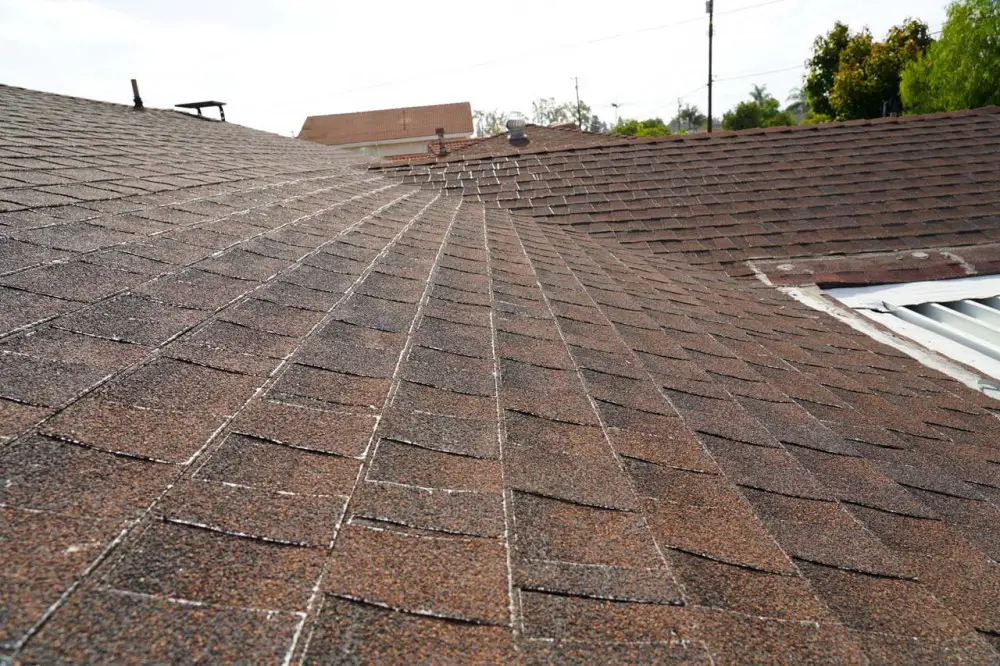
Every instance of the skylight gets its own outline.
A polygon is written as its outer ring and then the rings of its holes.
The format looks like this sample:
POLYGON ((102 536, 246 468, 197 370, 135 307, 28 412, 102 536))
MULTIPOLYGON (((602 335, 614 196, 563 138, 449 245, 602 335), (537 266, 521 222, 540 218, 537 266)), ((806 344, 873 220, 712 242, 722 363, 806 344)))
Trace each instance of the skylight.
POLYGON ((868 287, 830 289, 825 292, 851 308, 891 330, 951 359, 969 366, 1000 381, 1000 276, 980 277, 868 287))

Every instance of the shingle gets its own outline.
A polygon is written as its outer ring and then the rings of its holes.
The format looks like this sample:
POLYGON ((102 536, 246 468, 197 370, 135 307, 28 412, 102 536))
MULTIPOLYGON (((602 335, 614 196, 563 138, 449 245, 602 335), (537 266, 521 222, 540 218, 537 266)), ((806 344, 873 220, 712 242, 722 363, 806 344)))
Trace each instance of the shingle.
POLYGON ((508 625, 510 621, 507 598, 506 552, 498 541, 474 538, 463 539, 410 536, 394 532, 350 525, 344 527, 335 546, 330 574, 324 583, 324 589, 329 592, 408 611, 488 624, 508 625))
POLYGON ((672 643, 687 635, 686 628, 690 621, 685 610, 669 605, 625 603, 527 591, 521 591, 524 630, 525 636, 576 641, 637 642, 672 643))
POLYGON ((5 609, 5 620, 0 632, 0 644, 13 643, 22 638, 47 609, 82 574, 89 564, 96 560, 119 531, 119 527, 112 521, 73 517, 3 506, 0 510, 0 542, 4 545, 5 563, 3 573, 0 577, 0 598, 5 609))
POLYGON ((382 607, 327 595, 324 599, 315 630, 304 657, 304 663, 313 665, 346 659, 360 663, 388 663, 406 661, 465 661, 486 663, 509 662, 516 658, 509 628, 454 622, 430 616, 396 612, 382 607))
POLYGON ((381 407, 389 388, 389 381, 324 370, 296 363, 291 365, 276 385, 276 389, 283 392, 324 401, 330 403, 375 411, 381 407))
POLYGON ((308 451, 237 434, 231 434, 197 474, 201 478, 267 490, 313 495, 348 495, 353 488, 360 465, 359 461, 334 455, 308 451))
POLYGON ((296 447, 348 456, 360 456, 366 449, 375 427, 375 417, 371 415, 327 410, 268 400, 260 400, 253 403, 240 413, 232 426, 234 431, 251 435, 296 447))
POLYGON ((498 462, 437 451, 382 438, 378 444, 367 474, 368 480, 388 482, 425 488, 435 488, 459 491, 500 492, 500 467, 498 462))
POLYGON ((23 660, 36 663, 96 663, 119 660, 146 662, 230 661, 248 658, 264 661, 277 661, 282 658, 291 642, 299 618, 291 613, 272 613, 186 604, 103 591, 91 591, 75 596, 63 610, 56 614, 24 651, 23 660))
POLYGON ((158 514, 173 521, 202 526, 229 533, 300 545, 327 546, 331 543, 346 503, 344 498, 297 495, 222 484, 212 481, 194 480, 173 489, 156 508, 158 514))
POLYGON ((35 435, 20 441, 6 448, 0 455, 4 478, 3 487, 0 491, 0 502, 12 506, 60 513, 80 517, 102 517, 119 520, 136 519, 178 474, 177 467, 119 456, 35 435))
POLYGON ((638 513, 590 507, 524 493, 514 493, 513 508, 516 528, 514 545, 519 558, 645 568, 662 566, 652 536, 638 513))
POLYGON ((158 596, 252 608, 297 610, 305 607, 322 568, 325 554, 315 549, 275 544, 188 526, 156 521, 125 552, 121 560, 104 575, 104 582, 118 589, 158 596))
MULTIPOLYGON (((497 458, 499 454, 496 420, 486 417, 481 420, 445 416, 418 411, 412 411, 394 406, 386 412, 380 424, 380 433, 390 439, 414 444, 427 448, 463 455, 481 458, 497 458)), ((419 398, 415 397, 413 401, 414 405, 419 406, 419 398)))
POLYGON ((218 309, 250 291, 254 286, 253 282, 210 273, 196 269, 186 269, 176 274, 165 277, 139 287, 137 292, 177 307, 210 310, 218 309))
POLYGON ((27 326, 78 307, 77 303, 17 289, 13 289, 0 286, 0 333, 5 334, 20 328, 27 326))
POLYGON ((35 293, 68 300, 87 302, 93 302, 124 289, 138 285, 146 279, 142 275, 77 261, 62 262, 31 269, 1 278, 0 284, 35 293))

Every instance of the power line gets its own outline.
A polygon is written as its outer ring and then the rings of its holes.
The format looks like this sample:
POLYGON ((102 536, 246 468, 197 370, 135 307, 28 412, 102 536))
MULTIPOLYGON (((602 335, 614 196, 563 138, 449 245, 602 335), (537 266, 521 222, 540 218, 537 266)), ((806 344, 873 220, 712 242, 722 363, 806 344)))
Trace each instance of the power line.
MULTIPOLYGON (((702 16, 698 16, 630 31, 603 36, 581 41, 548 46, 542 49, 537 49, 523 52, 513 57, 509 56, 475 63, 457 69, 449 70, 451 73, 459 73, 471 70, 533 57, 546 52, 596 44, 619 39, 680 26, 704 20, 702 16)), ((416 81, 431 79, 437 80, 441 78, 440 72, 421 76, 382 82, 355 88, 333 92, 334 97, 375 89, 406 84, 416 81)), ((730 15, 784 2, 786 0, 765 0, 765 1, 717 12, 716 15, 730 15)))
POLYGON ((747 74, 744 74, 715 79, 717 82, 722 81, 728 81, 754 77, 796 70, 806 69, 804 65, 797 65, 789 67, 747 74))

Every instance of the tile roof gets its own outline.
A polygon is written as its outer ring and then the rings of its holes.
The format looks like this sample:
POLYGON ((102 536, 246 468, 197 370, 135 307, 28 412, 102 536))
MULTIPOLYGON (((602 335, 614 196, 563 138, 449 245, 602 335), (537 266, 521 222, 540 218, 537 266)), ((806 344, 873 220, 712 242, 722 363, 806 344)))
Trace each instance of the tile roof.
POLYGON ((0 86, 0 542, 5 556, 0 578, 0 657, 27 663, 250 661, 263 663, 446 662, 997 662, 1000 645, 1000 423, 995 402, 756 281, 618 244, 370 173, 336 151, 231 125, 0 86))
POLYGON ((375 142, 409 138, 417 138, 436 134, 436 128, 444 127, 447 134, 464 133, 471 135, 474 130, 470 102, 434 105, 306 117, 298 138, 328 145, 375 142))
POLYGON ((1000 191, 1000 107, 953 113, 752 131, 627 140, 594 146, 584 141, 550 149, 513 152, 501 146, 491 153, 457 154, 435 163, 394 167, 405 183, 421 183, 586 232, 700 265, 721 263, 744 275, 747 259, 782 259, 935 248, 959 248, 1000 242, 997 214, 1000 191))

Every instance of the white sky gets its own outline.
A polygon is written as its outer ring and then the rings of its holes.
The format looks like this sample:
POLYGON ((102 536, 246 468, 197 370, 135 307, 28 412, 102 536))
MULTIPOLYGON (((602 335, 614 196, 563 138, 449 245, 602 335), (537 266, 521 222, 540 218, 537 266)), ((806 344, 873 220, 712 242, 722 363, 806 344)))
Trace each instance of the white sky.
MULTIPOLYGON (((704 0, 635 0, 620 6, 608 3, 587 10, 588 3, 557 0, 522 2, 298 0, 0 0, 0 83, 130 104, 130 78, 137 77, 146 106, 168 107, 181 102, 217 99, 227 102, 228 120, 283 134, 297 133, 306 115, 469 100, 474 108, 530 111, 533 98, 573 99, 573 77, 579 77, 580 95, 604 120, 613 121, 612 101, 620 102, 623 117, 674 116, 679 96, 706 111, 707 29, 704 0)), ((946 0, 716 0, 715 84, 714 111, 716 116, 746 97, 752 84, 763 84, 782 101, 800 81, 812 40, 839 19, 856 29, 867 24, 878 38, 909 15, 921 18, 936 32, 944 20, 946 0)))

